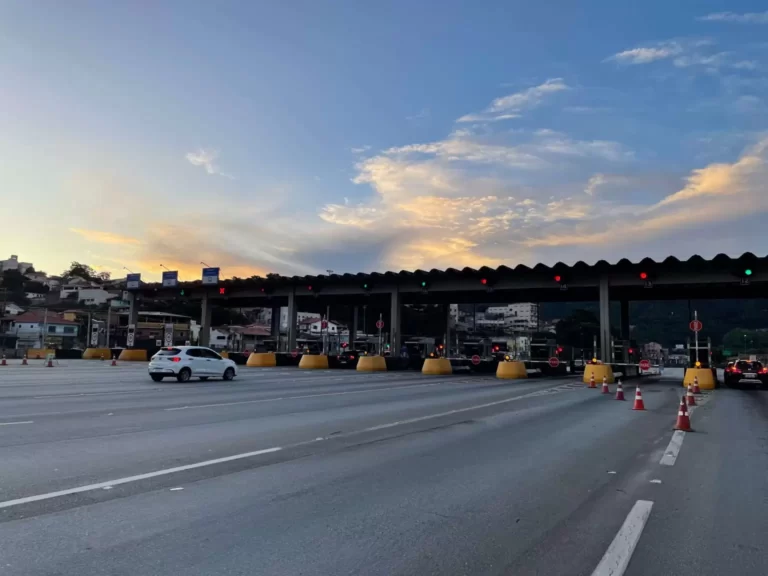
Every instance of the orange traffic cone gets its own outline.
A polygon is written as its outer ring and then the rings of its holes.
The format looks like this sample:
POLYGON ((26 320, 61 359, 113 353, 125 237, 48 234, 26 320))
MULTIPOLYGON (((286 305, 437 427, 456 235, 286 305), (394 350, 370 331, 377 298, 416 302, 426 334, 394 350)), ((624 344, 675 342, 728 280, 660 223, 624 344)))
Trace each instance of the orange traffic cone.
POLYGON ((681 403, 679 408, 677 420, 674 429, 682 431, 692 431, 688 410, 686 404, 686 400, 684 395, 681 400, 681 403))
POLYGON ((588 388, 596 388, 594 372, 592 372, 588 388))
POLYGON ((693 390, 692 385, 689 384, 686 394, 686 401, 688 406, 696 406, 696 402, 693 390))
POLYGON ((0 366, 7 366, 7 363, 5 353, 4 355, 3 353, 2 358, 0 361, 0 366))
POLYGON ((620 379, 617 384, 617 389, 616 393, 615 400, 619 400, 624 401, 625 399, 623 391, 623 389, 620 379))
POLYGON ((101 353, 100 358, 101 361, 105 360, 104 359, 104 355, 105 354, 101 353))
POLYGON ((633 410, 637 410, 644 411, 645 409, 643 400, 639 386, 636 386, 636 393, 633 408, 633 410))
POLYGON ((25 353, 23 357, 21 365, 28 365, 27 354, 25 353))
POLYGON ((696 394, 701 394, 701 391, 699 387, 698 377, 696 375, 694 378, 693 389, 693 393, 696 394))
POLYGON ((117 366, 116 357, 116 355, 113 355, 112 362, 111 361, 111 366, 117 366))
POLYGON ((54 367, 53 363, 52 358, 50 358, 47 360, 46 367, 54 367))
POLYGON ((610 391, 608 386, 606 377, 604 375, 602 383, 602 389, 601 393, 604 394, 610 394, 610 391))

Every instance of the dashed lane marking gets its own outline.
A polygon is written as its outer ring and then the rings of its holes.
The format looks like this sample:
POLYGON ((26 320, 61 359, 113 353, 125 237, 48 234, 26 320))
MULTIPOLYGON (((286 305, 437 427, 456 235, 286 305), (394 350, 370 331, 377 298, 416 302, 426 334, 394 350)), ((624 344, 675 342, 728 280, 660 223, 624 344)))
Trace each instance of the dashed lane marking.
POLYGON ((642 533, 653 506, 653 501, 638 500, 630 511, 622 526, 591 576, 622 576, 629 564, 630 560, 642 533))
MULTIPOLYGON (((660 465, 669 466, 673 466, 675 463, 680 451, 685 438, 686 432, 678 430, 674 432, 674 433, 660 461, 660 465)), ((696 409, 706 404, 711 398, 711 394, 697 398, 698 405, 688 408, 689 416, 693 414, 696 409)))
POLYGON ((12 422, 0 422, 0 426, 19 425, 28 424, 32 424, 35 422, 31 421, 16 421, 12 422))

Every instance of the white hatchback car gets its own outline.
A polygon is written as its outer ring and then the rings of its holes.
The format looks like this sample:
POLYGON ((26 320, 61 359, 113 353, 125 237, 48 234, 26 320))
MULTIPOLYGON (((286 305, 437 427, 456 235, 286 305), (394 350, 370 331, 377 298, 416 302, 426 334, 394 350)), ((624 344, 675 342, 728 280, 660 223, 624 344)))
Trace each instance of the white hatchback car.
POLYGON ((212 377, 221 378, 227 381, 232 380, 237 374, 237 365, 231 360, 222 358, 219 354, 209 348, 196 346, 177 346, 162 349, 152 356, 148 368, 149 374, 153 381, 159 382, 165 377, 174 377, 180 382, 188 382, 193 376, 204 382, 212 377))

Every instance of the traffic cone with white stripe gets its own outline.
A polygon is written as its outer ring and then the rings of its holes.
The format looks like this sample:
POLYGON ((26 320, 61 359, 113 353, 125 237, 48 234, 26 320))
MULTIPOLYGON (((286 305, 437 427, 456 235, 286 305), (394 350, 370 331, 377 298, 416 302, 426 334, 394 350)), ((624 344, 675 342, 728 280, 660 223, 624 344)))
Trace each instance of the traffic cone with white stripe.
POLYGON ((604 376, 602 382, 602 389, 601 393, 604 394, 610 394, 610 391, 608 385, 606 376, 604 376))
POLYGON ((112 362, 111 361, 111 366, 117 366, 116 357, 116 355, 113 355, 112 362))
POLYGON ((636 393, 633 408, 633 410, 638 410, 643 411, 645 410, 644 403, 639 386, 636 386, 636 393))
POLYGON ((693 393, 696 394, 701 394, 701 391, 699 387, 698 377, 696 375, 694 378, 693 389, 693 393))
POLYGON ((52 358, 50 357, 49 357, 45 366, 48 367, 54 367, 52 358))
POLYGON ((688 406, 696 406, 696 401, 693 390, 692 385, 689 384, 686 394, 686 401, 688 406))
POLYGON ((589 386, 587 387, 592 388, 596 388, 594 372, 592 372, 590 379, 589 386))
POLYGON ((625 399, 622 385, 620 380, 618 380, 617 387, 617 389, 615 399, 616 400, 624 401, 625 399))
POLYGON ((674 429, 682 431, 692 431, 685 396, 682 396, 681 403, 679 408, 677 420, 674 429))
POLYGON ((25 353, 23 357, 21 365, 28 365, 27 354, 25 353))
POLYGON ((3 353, 2 358, 0 361, 0 366, 7 366, 7 363, 5 353, 4 355, 3 353))

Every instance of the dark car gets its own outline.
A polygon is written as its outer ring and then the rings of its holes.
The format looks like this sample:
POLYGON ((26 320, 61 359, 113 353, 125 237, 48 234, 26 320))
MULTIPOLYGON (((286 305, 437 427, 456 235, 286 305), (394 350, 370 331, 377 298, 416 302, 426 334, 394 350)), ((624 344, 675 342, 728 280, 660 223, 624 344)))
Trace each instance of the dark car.
POLYGON ((358 360, 361 354, 358 350, 343 350, 338 356, 338 363, 339 367, 344 367, 355 368, 358 360))
POLYGON ((768 386, 768 368, 765 368, 759 361, 752 361, 740 360, 728 364, 725 369, 724 378, 726 386, 731 387, 739 387, 742 385, 749 385, 756 388, 760 386, 768 386))

